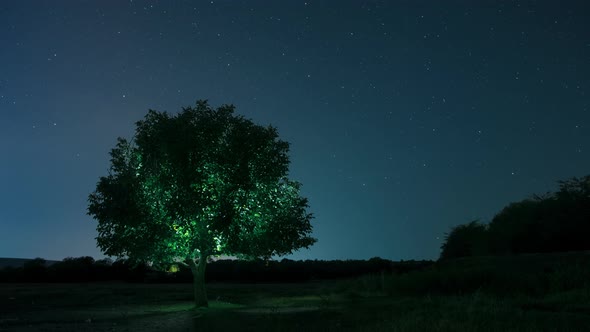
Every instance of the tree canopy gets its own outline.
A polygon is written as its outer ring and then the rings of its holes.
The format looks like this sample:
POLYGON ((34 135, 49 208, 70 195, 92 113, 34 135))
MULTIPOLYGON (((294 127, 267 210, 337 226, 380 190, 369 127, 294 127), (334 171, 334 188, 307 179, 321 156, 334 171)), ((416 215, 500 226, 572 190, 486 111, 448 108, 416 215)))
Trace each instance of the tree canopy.
POLYGON ((481 255, 485 251, 486 231, 486 226, 478 221, 480 220, 475 220, 470 223, 453 227, 449 233, 445 236, 445 242, 441 247, 441 259, 481 255))
POLYGON ((575 177, 558 182, 559 190, 555 192, 538 195, 516 202, 510 203, 494 216, 489 224, 470 223, 453 228, 442 246, 441 259, 466 256, 515 254, 524 253, 553 252, 590 250, 590 243, 586 238, 590 228, 590 175, 579 178, 575 177))
POLYGON ((277 128, 271 126, 263 127, 241 116, 235 115, 233 105, 224 105, 216 109, 211 108, 206 101, 198 101, 195 107, 186 107, 176 115, 150 110, 143 120, 137 122, 135 135, 131 141, 120 138, 111 153, 111 165, 109 174, 100 178, 95 191, 89 197, 88 213, 98 221, 98 246, 108 255, 161 264, 181 262, 194 267, 197 275, 197 263, 204 269, 207 258, 213 255, 229 255, 243 257, 266 257, 289 254, 298 249, 310 247, 316 240, 310 236, 312 229, 307 199, 299 195, 301 184, 288 178, 289 144, 279 139, 277 128))

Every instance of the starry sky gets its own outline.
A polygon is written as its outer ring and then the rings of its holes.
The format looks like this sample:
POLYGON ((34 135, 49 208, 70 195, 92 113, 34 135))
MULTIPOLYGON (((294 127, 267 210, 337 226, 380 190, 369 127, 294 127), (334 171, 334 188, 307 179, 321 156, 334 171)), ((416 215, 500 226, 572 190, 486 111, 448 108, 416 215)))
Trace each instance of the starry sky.
POLYGON ((0 6, 0 257, 61 259, 82 256, 104 257, 96 247, 96 222, 86 214, 88 194, 93 191, 99 177, 108 174, 110 150, 119 136, 131 138, 137 122, 151 109, 174 113, 202 98, 216 106, 233 102, 237 112, 260 124, 277 126, 281 137, 291 143, 291 177, 303 183, 303 195, 309 197, 317 245, 292 255, 290 259, 366 259, 377 256, 389 259, 437 259, 445 233, 453 226, 479 218, 487 222, 507 203, 555 189, 557 180, 590 174, 590 5, 585 1, 444 1, 294 1, 75 1, 1 0, 0 6))

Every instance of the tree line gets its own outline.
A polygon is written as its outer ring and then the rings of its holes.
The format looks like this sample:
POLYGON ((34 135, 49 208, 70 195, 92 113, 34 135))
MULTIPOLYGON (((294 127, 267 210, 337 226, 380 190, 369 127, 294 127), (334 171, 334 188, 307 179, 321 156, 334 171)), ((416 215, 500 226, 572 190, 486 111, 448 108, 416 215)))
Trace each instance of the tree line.
POLYGON ((447 235, 441 249, 440 259, 444 259, 473 256, 496 255, 504 255, 528 253, 542 253, 590 250, 590 242, 587 237, 590 232, 590 175, 579 178, 575 177, 562 181, 558 181, 559 187, 557 191, 531 197, 520 201, 511 203, 505 207, 487 224, 477 220, 453 227, 447 235))
MULTIPOLYGON (((315 280, 331 280, 357 277, 369 274, 401 274, 422 269, 431 265, 433 261, 404 261, 396 262, 376 257, 368 260, 309 260, 299 261, 284 259, 279 261, 258 259, 252 260, 219 260, 210 262, 205 274, 205 281, 210 282, 227 282, 244 283, 303 282, 315 280)), ((182 265, 152 266, 123 259, 113 261, 109 259, 95 260, 91 257, 68 258, 50 265, 42 258, 38 258, 28 261, 21 267, 6 267, 0 270, 0 282, 94 282, 113 281, 167 283, 190 283, 194 281, 190 268, 182 265)))

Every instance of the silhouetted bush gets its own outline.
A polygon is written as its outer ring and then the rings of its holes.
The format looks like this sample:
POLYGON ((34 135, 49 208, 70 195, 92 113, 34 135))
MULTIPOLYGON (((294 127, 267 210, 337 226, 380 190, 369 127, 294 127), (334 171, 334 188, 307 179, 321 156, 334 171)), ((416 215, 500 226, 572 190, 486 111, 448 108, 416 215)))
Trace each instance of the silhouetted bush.
POLYGON ((344 283, 342 287, 358 293, 369 292, 376 292, 392 296, 426 296, 433 295, 450 296, 458 296, 475 293, 483 293, 501 298, 509 298, 517 295, 530 296, 543 296, 547 294, 590 289, 590 253, 586 252, 570 253, 530 254, 504 256, 485 256, 442 260, 426 268, 405 274, 381 275, 369 275, 344 283))
POLYGON ((24 281, 31 282, 42 282, 46 280, 47 275, 47 271, 46 260, 42 258, 35 258, 24 263, 23 268, 23 275, 24 281))
POLYGON ((488 253, 488 241, 487 226, 476 220, 464 225, 460 225, 453 228, 446 236, 444 244, 442 246, 441 259, 455 258, 462 257, 484 255, 488 253))
POLYGON ((95 262, 93 258, 88 256, 76 258, 69 257, 52 265, 49 272, 50 274, 50 281, 59 282, 84 282, 97 280, 95 273, 94 275, 95 266, 95 262))
MULTIPOLYGON (((368 274, 401 274, 424 268, 433 262, 427 261, 410 261, 394 262, 376 257, 368 260, 346 260, 324 261, 314 260, 296 261, 285 259, 280 261, 250 260, 220 260, 211 262, 207 267, 206 276, 208 282, 259 283, 288 282, 302 282, 314 280, 353 278, 368 274)), ((94 261, 93 257, 85 257, 73 258, 69 257, 46 268, 44 259, 30 260, 23 268, 6 268, 0 271, 0 281, 5 282, 83 282, 106 281, 147 282, 161 283, 175 282, 192 283, 192 275, 191 270, 182 265, 178 265, 178 271, 174 273, 166 272, 166 268, 160 269, 122 259, 117 261, 103 260, 94 261)))
POLYGON ((440 259, 484 255, 503 255, 527 253, 560 252, 590 250, 590 241, 586 238, 590 231, 590 175, 582 178, 574 178, 559 182, 559 190, 555 192, 512 203, 501 210, 491 221, 487 227, 477 222, 473 222, 453 228, 441 248, 440 259))

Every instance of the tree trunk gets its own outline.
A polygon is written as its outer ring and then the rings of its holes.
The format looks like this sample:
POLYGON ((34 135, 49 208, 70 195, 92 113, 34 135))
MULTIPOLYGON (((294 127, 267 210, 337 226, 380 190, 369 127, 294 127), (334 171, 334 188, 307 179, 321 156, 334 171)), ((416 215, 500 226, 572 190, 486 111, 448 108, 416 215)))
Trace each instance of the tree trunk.
POLYGON ((193 276, 194 298, 196 308, 203 307, 208 307, 208 303, 206 291, 205 286, 205 270, 208 256, 200 254, 198 264, 194 260, 190 259, 189 263, 193 276))

